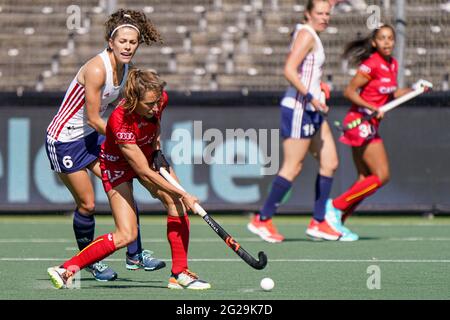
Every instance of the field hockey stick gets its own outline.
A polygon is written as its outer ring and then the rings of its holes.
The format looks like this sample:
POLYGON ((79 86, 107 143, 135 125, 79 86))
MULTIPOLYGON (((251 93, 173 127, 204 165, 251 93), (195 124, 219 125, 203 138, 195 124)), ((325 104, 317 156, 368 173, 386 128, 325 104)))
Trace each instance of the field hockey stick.
MULTIPOLYGON (((208 214, 198 203, 195 203, 195 208, 197 212, 203 219, 219 236, 233 251, 249 265, 254 268, 260 270, 264 268, 267 264, 267 258, 266 254, 262 251, 258 253, 259 261, 257 260, 251 255, 231 236, 212 218, 208 214)), ((159 172, 167 181, 175 187, 184 192, 185 192, 184 188, 162 167, 161 167, 159 172)))
MULTIPOLYGON (((322 104, 326 104, 326 96, 324 91, 321 91, 320 94, 319 100, 322 104)), ((328 113, 324 112, 323 110, 319 109, 318 112, 325 118, 329 117, 328 116, 328 113)))
MULTIPOLYGON (((408 101, 425 92, 428 88, 432 88, 432 84, 430 82, 424 81, 423 84, 419 84, 418 88, 396 99, 391 101, 378 109, 384 113, 385 113, 395 108, 408 101)), ((373 112, 370 114, 366 114, 361 118, 357 119, 347 124, 344 128, 339 121, 335 121, 334 124, 340 131, 346 131, 354 128, 358 126, 365 121, 369 121, 377 115, 377 112, 373 112)))

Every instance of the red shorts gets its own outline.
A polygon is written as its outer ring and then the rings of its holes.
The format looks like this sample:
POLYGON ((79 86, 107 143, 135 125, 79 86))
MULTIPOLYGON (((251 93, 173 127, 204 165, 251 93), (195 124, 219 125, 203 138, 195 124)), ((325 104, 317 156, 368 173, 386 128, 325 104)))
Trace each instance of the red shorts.
MULTIPOLYGON (((346 130, 344 133, 339 139, 342 143, 352 146, 357 147, 363 146, 363 145, 382 141, 382 140, 378 133, 379 125, 380 123, 378 119, 372 118, 371 120, 362 122, 360 125, 352 129, 346 130)), ((359 112, 354 111, 350 111, 345 117, 343 123, 344 127, 349 123, 364 116, 364 114, 359 112)))
MULTIPOLYGON (((102 177, 101 176, 102 182, 105 192, 107 192, 111 190, 115 187, 125 182, 132 182, 133 179, 139 177, 135 172, 130 165, 118 164, 104 159, 100 156, 100 165, 102 177)), ((153 158, 147 158, 149 164, 153 164, 153 158)))

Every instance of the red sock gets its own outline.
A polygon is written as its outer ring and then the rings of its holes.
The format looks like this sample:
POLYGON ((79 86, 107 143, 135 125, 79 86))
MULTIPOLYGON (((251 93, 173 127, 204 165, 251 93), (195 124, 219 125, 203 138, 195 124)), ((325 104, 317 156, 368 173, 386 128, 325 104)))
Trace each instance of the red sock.
POLYGON ((187 215, 180 217, 168 216, 167 221, 167 237, 170 244, 172 256, 172 273, 176 275, 182 272, 188 268, 187 257, 189 242, 190 227, 190 223, 187 215))
MULTIPOLYGON (((357 201, 347 208, 347 210, 343 212, 343 214, 341 218, 342 223, 346 223, 345 222, 350 215, 352 215, 355 210, 359 204, 364 200, 362 199, 358 201, 357 201)), ((360 182, 359 180, 355 182, 349 189, 353 188, 358 182, 360 182)))
POLYGON ((379 178, 375 175, 371 175, 363 180, 356 183, 348 190, 338 197, 333 200, 333 206, 345 212, 354 204, 364 199, 375 192, 379 188, 381 187, 381 182, 379 178))
POLYGON ((356 209, 363 200, 362 198, 361 200, 356 202, 349 207, 344 213, 341 218, 343 224, 346 220, 347 220, 349 216, 351 216, 356 209))
POLYGON ((71 271, 77 271, 81 270, 87 266, 92 264, 103 259, 113 253, 116 249, 113 239, 112 233, 109 233, 99 237, 92 242, 75 256, 70 259, 63 264, 63 268, 68 269, 70 268, 71 271))

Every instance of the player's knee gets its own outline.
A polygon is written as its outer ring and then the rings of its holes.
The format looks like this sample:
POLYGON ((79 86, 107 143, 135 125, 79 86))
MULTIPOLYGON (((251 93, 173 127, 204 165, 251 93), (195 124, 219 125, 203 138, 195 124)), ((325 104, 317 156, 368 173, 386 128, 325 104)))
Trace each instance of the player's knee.
POLYGON ((83 214, 87 214, 89 215, 94 213, 95 211, 95 202, 93 201, 82 201, 79 206, 78 209, 79 212, 83 214))
POLYGON ((334 173, 338 168, 339 166, 339 162, 338 158, 336 158, 331 162, 331 166, 330 166, 334 173))
POLYGON ((181 201, 176 200, 169 196, 170 197, 165 197, 161 198, 161 201, 164 206, 169 214, 174 214, 178 215, 180 214, 184 214, 186 210, 185 210, 184 206, 181 201))
POLYGON ((337 158, 335 159, 331 159, 322 164, 321 165, 320 171, 326 173, 326 175, 332 176, 335 172, 337 169, 339 165, 339 162, 337 158))

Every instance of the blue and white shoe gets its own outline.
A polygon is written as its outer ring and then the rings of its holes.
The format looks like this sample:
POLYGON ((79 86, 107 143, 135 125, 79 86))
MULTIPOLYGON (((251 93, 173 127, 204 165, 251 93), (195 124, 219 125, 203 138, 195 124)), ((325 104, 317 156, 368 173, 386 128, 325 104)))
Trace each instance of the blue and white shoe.
POLYGON ((132 256, 126 255, 126 268, 129 270, 134 270, 143 269, 146 271, 155 271, 163 268, 166 266, 165 262, 153 257, 153 252, 148 250, 143 250, 140 254, 136 254, 132 256))
POLYGON ((103 282, 112 281, 116 279, 117 279, 117 273, 110 267, 104 263, 102 262, 98 262, 86 267, 85 270, 89 272, 94 276, 95 280, 103 282))
POLYGON ((343 212, 340 210, 334 207, 332 203, 332 199, 328 199, 326 203, 326 210, 325 219, 332 228, 336 231, 341 233, 343 235, 339 239, 339 241, 345 241, 347 242, 356 241, 360 238, 358 235, 347 228, 342 224, 342 216, 343 212))

